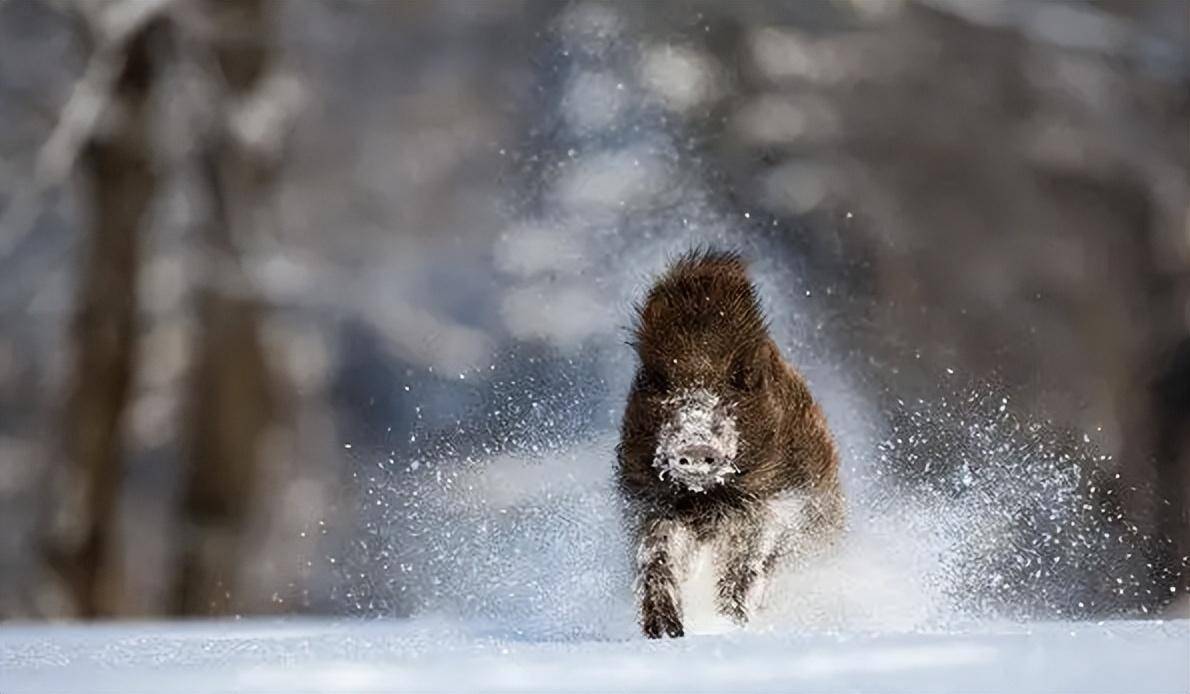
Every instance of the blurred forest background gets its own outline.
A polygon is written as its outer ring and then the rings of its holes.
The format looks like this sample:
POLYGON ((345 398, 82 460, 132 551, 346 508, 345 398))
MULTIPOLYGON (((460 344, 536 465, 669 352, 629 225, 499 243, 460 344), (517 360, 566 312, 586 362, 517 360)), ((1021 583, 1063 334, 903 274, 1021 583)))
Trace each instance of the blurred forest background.
MULTIPOLYGON (((769 308, 797 296, 804 349, 848 376, 889 433, 917 426, 906 402, 945 402, 972 384, 1023 421, 1040 422, 1095 472, 1091 495, 1121 545, 1129 597, 1083 613, 1163 612, 1186 591, 1190 536, 1190 4, 1185 0, 819 0, 800 2, 386 2, 226 0, 0 0, 0 528, 0 619, 366 611, 405 615, 418 605, 403 597, 401 550, 420 541, 389 513, 397 540, 378 532, 368 507, 389 507, 383 494, 433 494, 423 461, 472 461, 515 444, 533 450, 615 428, 631 363, 622 344, 628 304, 666 255, 696 240, 726 239, 796 278, 769 308)), ((957 445, 970 419, 938 416, 915 452, 896 448, 885 472, 909 484, 981 462, 957 445)))

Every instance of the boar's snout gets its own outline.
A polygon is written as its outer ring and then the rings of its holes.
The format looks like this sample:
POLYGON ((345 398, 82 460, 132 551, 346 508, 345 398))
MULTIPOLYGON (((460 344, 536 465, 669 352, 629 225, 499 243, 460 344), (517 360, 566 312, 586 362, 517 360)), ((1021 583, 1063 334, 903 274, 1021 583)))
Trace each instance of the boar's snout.
POLYGON ((725 452, 709 445, 695 445, 678 449, 674 454, 677 459, 676 464, 684 468, 693 469, 714 469, 723 464, 727 456, 725 452))
POLYGON ((727 477, 737 472, 734 461, 737 454, 738 438, 734 419, 719 402, 719 398, 703 388, 683 393, 667 402, 674 409, 671 416, 660 429, 653 463, 663 480, 668 477, 675 483, 696 491, 703 491, 707 488, 724 482, 727 477))

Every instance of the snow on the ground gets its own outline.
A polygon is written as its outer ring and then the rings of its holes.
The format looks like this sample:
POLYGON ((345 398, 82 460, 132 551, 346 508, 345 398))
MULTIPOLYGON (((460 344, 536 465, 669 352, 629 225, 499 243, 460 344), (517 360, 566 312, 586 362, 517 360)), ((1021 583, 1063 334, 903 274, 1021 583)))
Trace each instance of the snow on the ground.
POLYGON ((1165 693, 1190 691, 1190 620, 973 625, 944 632, 753 632, 649 642, 636 637, 574 641, 548 641, 514 629, 422 618, 409 621, 241 621, 75 627, 11 626, 0 629, 0 693, 15 694, 50 692, 153 692, 364 692, 387 691, 613 691, 1013 692, 1096 692, 1165 693))

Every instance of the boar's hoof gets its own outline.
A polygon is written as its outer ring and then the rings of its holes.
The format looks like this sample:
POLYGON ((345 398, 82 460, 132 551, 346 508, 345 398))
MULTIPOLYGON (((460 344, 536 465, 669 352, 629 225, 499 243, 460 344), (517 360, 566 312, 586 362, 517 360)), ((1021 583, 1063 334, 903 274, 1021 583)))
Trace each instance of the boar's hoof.
POLYGON ((656 639, 666 636, 673 638, 684 637, 684 631, 680 620, 676 616, 662 613, 654 613, 646 615, 641 622, 645 636, 651 639, 656 639))

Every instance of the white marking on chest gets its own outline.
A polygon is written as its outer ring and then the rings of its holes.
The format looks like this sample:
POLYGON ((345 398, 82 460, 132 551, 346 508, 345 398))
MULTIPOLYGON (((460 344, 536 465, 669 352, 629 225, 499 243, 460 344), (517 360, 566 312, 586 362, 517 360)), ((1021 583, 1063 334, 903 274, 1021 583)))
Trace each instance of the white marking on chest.
POLYGON ((679 591, 683 612, 683 622, 687 634, 720 634, 739 629, 729 618, 719 613, 716 603, 719 576, 721 575, 721 564, 714 541, 695 541, 685 559, 687 568, 679 584, 679 591))

